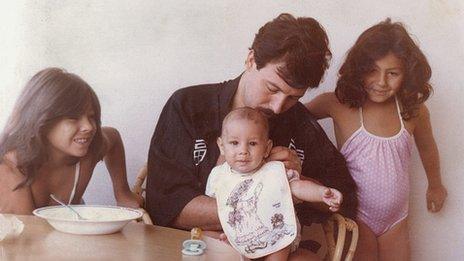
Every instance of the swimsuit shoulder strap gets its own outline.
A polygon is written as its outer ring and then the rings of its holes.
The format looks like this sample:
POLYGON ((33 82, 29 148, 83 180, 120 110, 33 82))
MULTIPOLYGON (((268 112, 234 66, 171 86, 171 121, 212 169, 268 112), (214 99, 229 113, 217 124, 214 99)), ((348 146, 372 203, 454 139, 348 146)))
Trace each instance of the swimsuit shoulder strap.
POLYGON ((69 200, 68 205, 71 204, 74 197, 78 181, 80 172, 80 163, 79 161, 76 165, 74 177, 74 181, 73 188, 71 192, 69 200))
POLYGON ((401 110, 399 104, 399 102, 397 96, 395 96, 395 100, 396 104, 397 112, 400 122, 401 126, 401 130, 404 129, 404 125, 401 114, 401 110))
POLYGON ((360 119, 361 127, 364 127, 363 120, 363 111, 362 106, 359 107, 359 111, 360 119))

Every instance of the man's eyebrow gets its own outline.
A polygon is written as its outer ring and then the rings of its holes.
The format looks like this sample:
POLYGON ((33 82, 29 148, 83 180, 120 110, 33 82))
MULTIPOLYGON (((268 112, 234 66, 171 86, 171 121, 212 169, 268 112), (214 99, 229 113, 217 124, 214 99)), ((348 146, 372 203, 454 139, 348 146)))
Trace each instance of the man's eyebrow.
MULTIPOLYGON (((400 66, 397 66, 393 67, 385 68, 385 70, 402 70, 402 67, 400 66)), ((374 64, 373 68, 377 69, 381 69, 378 65, 374 64)))
MULTIPOLYGON (((279 91, 283 92, 281 88, 275 83, 271 81, 267 80, 267 83, 278 89, 279 91)), ((291 96, 300 99, 298 98, 302 98, 304 95, 304 94, 302 95, 289 95, 291 96)))
POLYGON ((281 91, 283 90, 275 83, 269 80, 267 80, 267 83, 280 90, 281 91))
POLYGON ((385 69, 387 70, 400 70, 403 68, 401 67, 392 67, 390 68, 385 69))

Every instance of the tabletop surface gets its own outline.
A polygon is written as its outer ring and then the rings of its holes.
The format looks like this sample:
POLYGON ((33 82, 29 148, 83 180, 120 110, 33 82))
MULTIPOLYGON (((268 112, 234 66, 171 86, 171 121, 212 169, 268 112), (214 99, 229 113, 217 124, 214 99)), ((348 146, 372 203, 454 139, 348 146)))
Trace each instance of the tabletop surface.
POLYGON ((121 232, 108 235, 99 235, 93 236, 68 234, 57 231, 44 220, 34 216, 26 216, 18 215, 17 217, 25 224, 22 234, 15 238, 0 241, 0 260, 125 260, 213 260, 220 256, 220 259, 237 260, 238 256, 231 254, 227 246, 223 247, 222 242, 206 237, 202 238, 208 245, 205 254, 197 257, 183 256, 181 250, 183 241, 190 238, 190 233, 186 231, 163 227, 147 225, 140 223, 131 222, 124 227, 121 232))

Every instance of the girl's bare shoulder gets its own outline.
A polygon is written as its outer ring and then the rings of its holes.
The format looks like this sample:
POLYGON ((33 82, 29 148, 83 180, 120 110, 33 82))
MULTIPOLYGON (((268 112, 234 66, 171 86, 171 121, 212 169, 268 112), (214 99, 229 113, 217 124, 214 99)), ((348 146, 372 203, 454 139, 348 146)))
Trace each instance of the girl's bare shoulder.
POLYGON ((7 160, 3 160, 0 164, 0 194, 2 195, 0 198, 0 213, 25 214, 29 214, 29 216, 34 208, 31 198, 31 195, 29 186, 24 186, 18 189, 17 187, 20 183, 24 181, 25 177, 12 162, 7 160))
POLYGON ((115 128, 107 126, 101 128, 102 137, 102 141, 101 146, 98 150, 99 151, 98 155, 89 155, 84 158, 86 161, 88 157, 93 163, 96 163, 102 160, 114 146, 120 142, 121 142, 121 137, 119 131, 115 128))
POLYGON ((312 99, 310 103, 314 101, 320 103, 329 103, 331 104, 337 101, 337 99, 334 92, 326 92, 317 96, 313 99, 312 99))
POLYGON ((102 133, 104 145, 108 146, 115 142, 116 140, 120 139, 120 135, 119 131, 115 128, 113 127, 106 126, 102 127, 102 133))
POLYGON ((423 103, 419 105, 418 112, 418 119, 426 120, 430 118, 430 114, 429 110, 425 104, 423 103))
POLYGON ((117 129, 113 127, 105 126, 106 127, 102 127, 103 145, 103 150, 105 155, 113 146, 121 140, 121 136, 118 130, 117 129))
POLYGON ((414 129, 418 128, 422 128, 430 124, 430 114, 429 110, 426 105, 422 103, 423 104, 420 104, 414 117, 412 117, 409 124, 413 126, 411 127, 414 129))
POLYGON ((5 189, 10 190, 14 189, 17 185, 24 181, 26 177, 22 174, 16 166, 16 162, 14 162, 6 157, 4 157, 4 158, 0 164, 0 190, 1 190, 5 189))
POLYGON ((329 92, 321 95, 322 100, 321 98, 322 103, 321 106, 327 106, 327 107, 330 111, 332 117, 336 117, 348 113, 350 113, 354 110, 347 104, 341 103, 336 96, 334 92, 329 92))

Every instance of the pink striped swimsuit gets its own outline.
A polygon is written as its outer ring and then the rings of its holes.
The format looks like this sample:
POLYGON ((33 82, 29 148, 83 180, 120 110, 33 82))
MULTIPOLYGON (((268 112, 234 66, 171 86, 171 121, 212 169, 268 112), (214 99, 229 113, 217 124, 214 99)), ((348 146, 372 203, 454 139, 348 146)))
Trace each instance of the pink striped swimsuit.
POLYGON ((359 201, 359 205, 357 213, 357 218, 364 222, 377 236, 379 236, 407 217, 409 205, 409 178, 408 169, 410 160, 412 145, 412 137, 409 132, 405 129, 404 124, 401 118, 399 105, 396 99, 397 112, 401 123, 401 129, 396 135, 389 137, 382 137, 374 135, 366 130, 363 123, 362 106, 360 112, 361 127, 351 135, 342 147, 340 151, 345 157, 351 174, 358 187, 357 197, 359 201))

